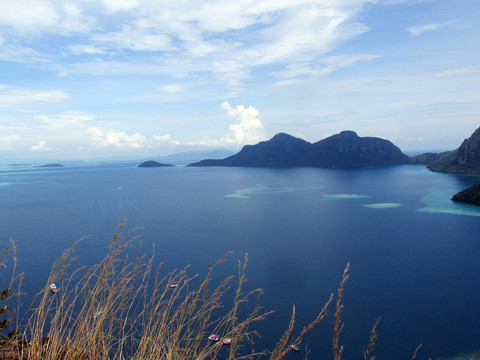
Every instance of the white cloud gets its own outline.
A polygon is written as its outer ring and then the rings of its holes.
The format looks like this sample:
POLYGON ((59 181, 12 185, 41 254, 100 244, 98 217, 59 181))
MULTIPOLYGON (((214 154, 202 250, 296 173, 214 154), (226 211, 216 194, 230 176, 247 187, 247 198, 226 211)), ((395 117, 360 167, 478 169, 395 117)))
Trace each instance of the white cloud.
POLYGON ((106 54, 107 52, 105 49, 97 46, 91 45, 86 45, 76 44, 78 45, 73 45, 68 47, 68 48, 72 53, 76 55, 87 54, 106 54))
POLYGON ((264 126, 258 118, 259 111, 251 106, 246 109, 243 105, 239 105, 234 108, 227 102, 223 102, 221 105, 222 109, 227 111, 228 115, 239 122, 235 124, 229 125, 229 132, 220 140, 228 145, 229 143, 242 145, 249 144, 254 144, 265 139, 264 131, 264 126))
POLYGON ((70 111, 59 114, 53 115, 35 115, 33 119, 47 126, 50 130, 54 130, 72 128, 77 128, 83 126, 87 123, 95 120, 95 116, 84 112, 78 111, 70 111))
POLYGON ((480 67, 466 67, 464 68, 452 69, 439 73, 434 76, 439 77, 447 77, 464 75, 468 74, 479 73, 480 71, 480 67))
POLYGON ((378 55, 367 54, 361 55, 350 56, 342 55, 325 58, 318 61, 318 63, 311 62, 295 63, 288 65, 286 69, 272 74, 283 80, 275 83, 276 86, 282 86, 291 85, 303 82, 303 79, 315 79, 329 74, 341 68, 352 65, 361 61, 368 61, 379 57, 378 55))
POLYGON ((322 55, 333 49, 340 42, 357 36, 369 30, 363 24, 352 21, 362 5, 369 1, 351 1, 334 3, 326 1, 314 3, 306 2, 292 3, 279 2, 275 10, 271 6, 255 7, 264 11, 272 10, 272 12, 263 13, 259 10, 257 14, 264 16, 261 29, 251 35, 255 37, 249 47, 240 47, 230 55, 215 63, 216 78, 226 82, 230 85, 240 85, 247 78, 252 67, 273 64, 290 64, 300 62, 310 63, 317 55, 322 55))
POLYGON ((400 4, 414 5, 416 4, 426 2, 431 0, 383 0, 385 1, 381 4, 384 5, 402 5, 400 4))
POLYGON ((307 54, 318 53, 325 53, 330 50, 340 41, 354 37, 368 30, 367 26, 349 21, 355 13, 350 7, 318 5, 312 4, 300 6, 283 11, 281 18, 260 34, 263 40, 257 48, 260 56, 257 60, 259 64, 268 64, 280 61, 291 61, 307 54))
POLYGON ((100 43, 106 47, 128 49, 136 51, 163 51, 172 50, 171 41, 171 37, 168 35, 154 28, 146 28, 130 25, 124 25, 120 31, 101 34, 94 34, 93 37, 94 42, 100 43))
POLYGON ((66 100, 70 98, 70 95, 60 90, 46 90, 28 89, 0 84, 0 107, 13 106, 35 103, 52 103, 66 100))
POLYGON ((124 131, 106 130, 96 127, 91 127, 87 129, 87 133, 91 136, 92 144, 99 147, 105 148, 128 149, 142 149, 155 148, 162 145, 178 145, 179 143, 171 139, 171 136, 167 134, 162 136, 155 135, 150 139, 139 133, 129 135, 124 131))
POLYGON ((101 76, 122 76, 127 74, 130 75, 153 75, 164 74, 169 71, 167 67, 153 64, 143 63, 137 64, 125 62, 107 61, 96 60, 91 62, 76 63, 69 65, 63 65, 58 67, 57 70, 59 76, 66 76, 72 74, 85 74, 101 76))
POLYGON ((214 77, 232 87, 237 87, 243 85, 243 81, 248 77, 249 73, 249 69, 248 65, 240 61, 234 60, 227 60, 229 61, 215 62, 214 65, 214 77))
POLYGON ((162 136, 156 135, 155 135, 152 137, 154 142, 154 146, 165 145, 163 144, 174 145, 180 145, 180 142, 175 140, 172 140, 171 135, 167 134, 165 135, 160 135, 162 136))
POLYGON ((133 135, 129 135, 124 132, 120 131, 109 130, 105 131, 99 128, 95 127, 87 128, 87 132, 91 134, 92 140, 93 145, 103 147, 126 148, 130 148, 134 149, 145 148, 147 141, 145 137, 139 133, 133 135))
POLYGON ((58 21, 58 14, 53 4, 47 1, 42 3, 28 0, 22 2, 3 0, 5 1, 1 1, 0 24, 10 26, 24 31, 28 29, 47 27, 50 26, 58 21))
POLYGON ((258 118, 259 112, 252 106, 246 108, 242 105, 239 105, 234 108, 226 101, 221 104, 221 108, 226 111, 230 117, 239 122, 229 125, 229 130, 227 134, 219 139, 210 139, 208 138, 200 143, 201 145, 220 146, 255 144, 265 139, 264 131, 264 127, 262 123, 258 118))
POLYGON ((52 149, 46 145, 46 141, 42 140, 40 141, 39 141, 37 145, 34 145, 30 147, 31 150, 36 151, 51 151, 52 149))
POLYGON ((170 84, 159 87, 158 89, 163 92, 170 93, 174 93, 183 91, 187 85, 188 84, 175 83, 174 84, 170 84))
POLYGON ((24 63, 28 64, 31 63, 41 63, 50 62, 55 58, 49 55, 35 50, 29 47, 21 46, 23 45, 7 44, 0 42, 0 60, 9 62, 24 63))
POLYGON ((456 21, 452 20, 446 22, 440 23, 433 23, 422 25, 409 27, 407 30, 410 34, 410 35, 414 37, 419 36, 425 32, 429 31, 438 30, 447 26, 450 25, 456 21))
POLYGON ((1 0, 0 26, 10 35, 3 47, 6 51, 0 51, 0 58, 7 58, 11 61, 57 61, 55 67, 60 75, 75 73, 85 73, 97 75, 156 74, 166 74, 171 75, 180 68, 177 59, 184 58, 190 74, 208 74, 215 79, 235 87, 243 87, 252 67, 273 64, 286 64, 313 59, 333 49, 342 41, 350 39, 367 31, 367 27, 357 21, 359 13, 364 5, 377 0, 298 0, 293 2, 285 0, 239 0, 232 2, 217 0, 198 1, 194 0, 159 2, 155 0, 104 0, 100 2, 92 0, 45 0, 40 3, 34 0, 14 1, 1 0), (70 54, 58 53, 60 49, 42 46, 50 35, 60 35, 65 41, 78 44, 66 46, 70 54), (73 55, 95 56, 96 60, 73 65, 67 58, 73 55), (151 58, 141 57, 135 52, 151 52, 151 58), (124 51, 130 51, 127 61, 119 61, 118 57, 126 55, 124 51), (19 45, 23 35, 29 46, 19 45), (31 34, 38 36, 32 41, 31 34), (44 54, 45 49, 51 50, 48 54, 44 54))
POLYGON ((88 30, 95 22, 93 18, 85 13, 90 8, 91 2, 78 0, 70 1, 45 0, 40 2, 35 0, 26 0, 18 1, 0 0, 1 13, 0 11, 0 26, 10 27, 15 34, 20 34, 37 33, 43 31, 50 33, 56 33, 83 32, 88 30))
POLYGON ((20 142, 21 139, 19 135, 15 134, 8 134, 10 135, 0 136, 0 148, 1 150, 5 150, 10 149, 13 144, 16 143, 20 142))
POLYGON ((119 11, 123 11, 130 10, 140 5, 141 1, 135 0, 102 0, 103 5, 106 7, 108 13, 114 13, 119 11))

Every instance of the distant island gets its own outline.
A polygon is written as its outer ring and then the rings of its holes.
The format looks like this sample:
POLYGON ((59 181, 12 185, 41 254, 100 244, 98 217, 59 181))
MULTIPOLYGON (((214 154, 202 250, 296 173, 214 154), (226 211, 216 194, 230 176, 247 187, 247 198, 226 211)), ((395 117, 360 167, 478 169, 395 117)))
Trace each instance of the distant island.
POLYGON ((374 137, 359 137, 354 131, 345 131, 312 144, 302 139, 283 133, 279 133, 269 140, 261 142, 255 145, 245 145, 240 152, 232 156, 219 160, 209 159, 187 165, 189 166, 229 166, 252 167, 349 167, 394 165, 411 163, 411 158, 403 153, 400 149, 388 140, 374 137))
POLYGON ((175 165, 170 164, 166 164, 157 162, 157 161, 150 160, 144 162, 139 165, 138 166, 138 167, 143 168, 160 167, 170 167, 175 165))
POLYGON ((480 184, 476 184, 471 187, 460 192, 454 195, 451 200, 458 202, 460 202, 472 205, 480 206, 480 184))
POLYGON ((36 167, 64 167, 64 165, 63 164, 55 163, 50 163, 52 164, 39 165, 36 167))

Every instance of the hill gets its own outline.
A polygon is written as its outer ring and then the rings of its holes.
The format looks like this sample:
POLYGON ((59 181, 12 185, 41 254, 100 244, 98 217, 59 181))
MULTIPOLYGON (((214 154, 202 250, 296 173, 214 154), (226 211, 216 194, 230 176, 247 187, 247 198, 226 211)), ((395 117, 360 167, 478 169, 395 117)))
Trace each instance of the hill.
POLYGON ((471 187, 460 192, 454 195, 452 198, 453 201, 459 202, 480 206, 480 184, 476 184, 471 187))
POLYGON ((173 166, 175 165, 169 164, 160 163, 156 161, 150 160, 151 161, 146 161, 137 166, 140 167, 168 167, 173 166))
POLYGON ((437 172, 464 174, 480 174, 480 128, 478 128, 469 138, 464 140, 460 147, 453 151, 440 154, 431 161, 428 165, 429 170, 437 172))
POLYGON ((255 145, 245 145, 239 153, 221 160, 203 160, 188 166, 230 166, 263 167, 337 167, 378 166, 405 164, 409 162, 409 157, 401 152, 399 148, 387 140, 374 137, 359 137, 354 131, 345 131, 312 144, 306 141, 284 133, 279 133, 269 140, 261 142, 255 145))

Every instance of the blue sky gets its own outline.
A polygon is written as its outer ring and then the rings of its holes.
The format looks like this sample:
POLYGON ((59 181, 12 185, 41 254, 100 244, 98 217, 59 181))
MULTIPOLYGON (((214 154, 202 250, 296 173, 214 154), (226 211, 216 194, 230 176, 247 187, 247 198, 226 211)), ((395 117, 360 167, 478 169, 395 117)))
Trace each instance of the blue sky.
POLYGON ((140 158, 192 150, 234 149, 268 139, 280 131, 314 142, 344 130, 354 130, 361 136, 375 136, 389 139, 404 151, 454 149, 480 125, 480 0, 211 0, 207 1, 189 0, 0 0, 0 159, 81 159, 117 157, 140 158))

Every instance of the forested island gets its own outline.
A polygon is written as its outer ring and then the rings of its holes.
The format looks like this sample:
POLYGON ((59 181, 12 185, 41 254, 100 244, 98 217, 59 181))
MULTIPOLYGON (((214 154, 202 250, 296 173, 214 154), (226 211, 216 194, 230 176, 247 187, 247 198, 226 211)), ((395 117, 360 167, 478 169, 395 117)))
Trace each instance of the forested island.
POLYGON ((353 131, 344 131, 314 143, 310 143, 304 140, 285 133, 279 133, 267 141, 263 141, 253 145, 245 145, 237 154, 221 159, 208 159, 189 164, 188 166, 229 166, 252 167, 348 167, 381 166, 408 164, 420 164, 425 165, 432 171, 462 174, 480 174, 480 127, 455 150, 442 153, 427 153, 412 157, 405 154, 396 146, 388 140, 375 137, 360 137, 353 131))
POLYGON ((160 167, 170 167, 175 165, 162 163, 155 161, 151 160, 143 162, 139 165, 138 166, 138 167, 143 168, 160 167))
POLYGON ((188 166, 231 166, 254 167, 346 167, 369 166, 379 166, 403 164, 409 163, 410 158, 406 155, 396 146, 388 140, 374 137, 359 137, 354 131, 345 131, 312 144, 302 139, 283 133, 279 133, 269 140, 261 142, 255 145, 245 145, 239 153, 221 160, 203 160, 188 166))

